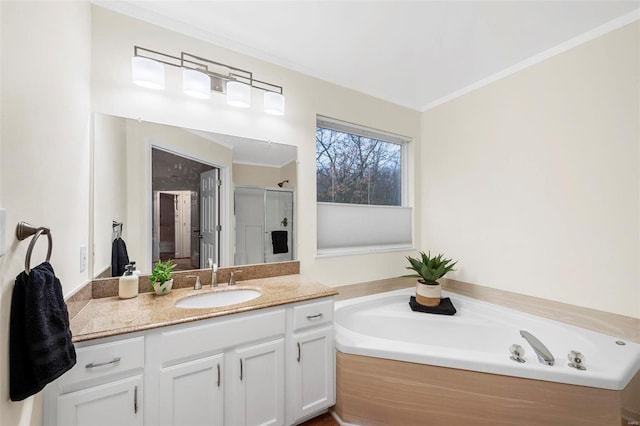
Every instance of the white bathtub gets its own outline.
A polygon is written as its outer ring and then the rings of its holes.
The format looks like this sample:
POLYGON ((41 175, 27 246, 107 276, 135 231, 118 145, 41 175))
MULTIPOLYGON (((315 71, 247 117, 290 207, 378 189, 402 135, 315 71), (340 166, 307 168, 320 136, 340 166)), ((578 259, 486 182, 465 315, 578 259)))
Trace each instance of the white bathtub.
POLYGON ((632 342, 535 316, 452 293, 443 292, 443 297, 450 297, 457 310, 454 316, 426 314, 411 311, 408 302, 415 289, 410 288, 337 302, 335 306, 335 323, 336 349, 344 353, 519 377, 622 391, 640 368, 640 345, 632 342), (519 334, 519 330, 527 330, 539 339, 555 357, 555 364, 551 366, 541 364, 531 346, 519 334), (568 366, 567 354, 572 350, 580 351, 585 357, 586 372, 568 366), (515 342, 525 349, 525 364, 510 360, 509 348, 515 342))

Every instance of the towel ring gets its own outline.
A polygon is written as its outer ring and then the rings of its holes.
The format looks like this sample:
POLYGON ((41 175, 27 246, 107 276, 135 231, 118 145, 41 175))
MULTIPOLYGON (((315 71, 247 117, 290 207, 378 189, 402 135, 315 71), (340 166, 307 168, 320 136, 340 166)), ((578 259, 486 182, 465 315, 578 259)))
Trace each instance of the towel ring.
POLYGON ((31 256, 37 240, 42 234, 46 234, 48 238, 48 248, 46 258, 46 262, 50 261, 52 250, 52 237, 49 228, 43 227, 35 227, 25 222, 19 222, 16 233, 18 239, 23 240, 33 235, 32 239, 27 250, 25 261, 25 273, 30 274, 30 264, 31 256))

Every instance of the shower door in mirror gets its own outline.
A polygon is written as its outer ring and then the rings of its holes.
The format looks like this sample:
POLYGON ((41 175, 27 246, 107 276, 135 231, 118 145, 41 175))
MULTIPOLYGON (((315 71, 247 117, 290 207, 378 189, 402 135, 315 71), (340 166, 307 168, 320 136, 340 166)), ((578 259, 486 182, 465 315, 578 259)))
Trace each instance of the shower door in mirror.
POLYGON ((288 189, 271 189, 255 187, 246 187, 236 186, 234 191, 235 207, 236 242, 235 265, 280 262, 294 259, 293 247, 294 241, 293 236, 294 220, 293 191, 288 189))
POLYGON ((269 263, 293 260, 292 253, 293 203, 293 191, 271 190, 265 190, 265 223, 266 229, 264 242, 265 263, 269 263))

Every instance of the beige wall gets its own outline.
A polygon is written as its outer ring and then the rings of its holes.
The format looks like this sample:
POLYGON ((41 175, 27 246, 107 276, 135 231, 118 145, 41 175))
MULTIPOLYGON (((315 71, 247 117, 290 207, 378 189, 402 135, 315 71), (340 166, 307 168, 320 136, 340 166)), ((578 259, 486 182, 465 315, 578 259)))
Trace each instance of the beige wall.
POLYGON ((279 181, 288 180, 289 182, 283 184, 284 188, 297 188, 297 161, 293 161, 280 168, 281 175, 279 181))
POLYGON ((285 187, 291 188, 295 187, 290 182, 292 181, 291 176, 296 176, 295 161, 282 167, 269 167, 234 163, 233 174, 233 181, 234 185, 241 185, 267 187, 273 187, 277 188, 277 183, 289 178, 289 183, 285 184, 285 187), (289 167, 292 163, 294 167, 289 167))
MULTIPOLYGON (((94 111, 132 118, 260 140, 265 140, 297 146, 299 163, 297 180, 298 218, 298 252, 303 274, 330 285, 336 285, 396 276, 404 273, 405 256, 409 252, 400 252, 316 259, 315 121, 316 113, 411 137, 414 141, 410 146, 410 201, 416 203, 419 178, 419 170, 415 169, 413 160, 420 150, 420 113, 318 80, 151 25, 94 6, 92 26, 93 39, 92 48, 93 73, 92 77, 92 99, 94 111), (238 109, 227 106, 224 97, 214 94, 210 100, 200 100, 184 96, 180 90, 180 75, 177 69, 166 67, 167 89, 160 92, 140 88, 131 83, 130 64, 134 44, 172 54, 184 51, 249 70, 258 78, 283 86, 287 104, 286 114, 281 117, 264 114, 261 107, 261 92, 255 90, 251 109, 238 109)), ((419 224, 416 220, 415 235, 418 241, 420 234, 419 224)), ((421 204, 417 203, 415 213, 419 214, 421 204)))
MULTIPOLYGON (((88 272, 79 272, 79 246, 88 245, 89 197, 90 98, 90 7, 89 2, 1 2, 0 40, 2 53, 1 86, 2 121, 0 141, 1 162, 0 169, 0 206, 7 210, 7 254, 0 259, 0 425, 38 425, 41 417, 41 401, 38 396, 19 403, 8 402, 8 336, 10 301, 15 277, 22 270, 29 241, 18 242, 15 237, 15 226, 21 220, 50 227, 53 239, 53 252, 51 262, 67 294, 87 280, 88 272)), ((47 243, 45 238, 39 240, 32 259, 32 266, 43 261, 47 243)))
POLYGON ((423 246, 459 259, 459 271, 450 276, 460 280, 640 318, 640 161, 639 56, 639 25, 635 22, 490 85, 428 111, 422 115, 424 180, 422 196, 423 246))
POLYGON ((96 114, 94 118, 93 167, 93 199, 97 208, 93 209, 93 230, 94 252, 92 277, 100 274, 111 266, 111 250, 113 230, 112 221, 116 220, 123 223, 123 239, 128 242, 127 209, 127 172, 126 168, 127 150, 127 143, 126 120, 119 118, 100 114, 96 114))

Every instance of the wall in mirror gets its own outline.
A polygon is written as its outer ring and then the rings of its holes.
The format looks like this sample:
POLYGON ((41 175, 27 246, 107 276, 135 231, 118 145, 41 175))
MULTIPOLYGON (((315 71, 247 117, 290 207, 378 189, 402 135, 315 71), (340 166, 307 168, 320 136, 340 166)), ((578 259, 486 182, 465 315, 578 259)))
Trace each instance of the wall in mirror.
POLYGON ((122 256, 115 256, 124 245, 129 261, 134 261, 141 272, 148 273, 156 260, 174 259, 181 270, 209 267, 209 260, 223 266, 295 260, 296 198, 296 147, 292 146, 133 120, 96 113, 94 117, 93 164, 93 238, 94 242, 93 277, 116 276, 117 265, 124 261, 122 256), (114 222, 123 224, 115 228, 114 222))

